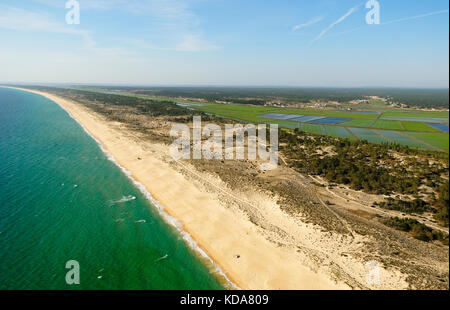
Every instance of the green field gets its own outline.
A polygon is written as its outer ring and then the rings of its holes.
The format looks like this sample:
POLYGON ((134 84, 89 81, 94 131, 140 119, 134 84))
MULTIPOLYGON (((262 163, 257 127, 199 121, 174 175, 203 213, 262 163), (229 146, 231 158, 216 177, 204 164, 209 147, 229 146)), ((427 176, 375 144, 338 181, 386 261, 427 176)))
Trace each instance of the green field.
POLYGON ((301 123, 301 125, 300 129, 304 131, 313 133, 318 134, 325 135, 326 133, 325 126, 317 124, 301 123))
POLYGON ((386 120, 408 121, 422 122, 439 123, 443 124, 447 123, 448 125, 448 114, 446 118, 444 117, 430 117, 426 116, 418 117, 405 115, 401 116, 387 116, 383 114, 381 118, 381 119, 386 120))
POLYGON ((370 127, 373 128, 379 129, 396 130, 403 130, 403 126, 397 121, 382 120, 378 120, 370 127))
POLYGON ((385 138, 390 141, 393 142, 415 148, 427 149, 431 149, 431 150, 435 149, 433 147, 426 144, 425 143, 412 138, 400 132, 396 131, 380 130, 376 130, 376 134, 377 133, 385 138))
POLYGON ((428 122, 448 123, 448 113, 444 112, 412 111, 401 110, 373 104, 373 113, 369 113, 368 105, 364 111, 340 111, 306 108, 283 108, 236 104, 223 104, 209 103, 202 106, 193 106, 194 109, 220 116, 255 123, 276 123, 283 127, 292 128, 298 127, 302 130, 307 132, 345 138, 365 140, 374 143, 397 143, 414 148, 438 150, 448 152, 449 148, 448 134, 444 133, 426 124, 428 122), (350 118, 351 120, 338 124, 299 123, 294 121, 270 119, 261 116, 269 113, 292 114, 311 116, 336 117, 350 118))
POLYGON ((361 140, 364 140, 373 143, 388 143, 391 142, 387 139, 383 137, 375 131, 371 129, 361 128, 349 128, 350 131, 361 140))
POLYGON ((432 146, 438 149, 448 152, 449 150, 449 135, 444 133, 425 133, 411 132, 407 132, 408 135, 417 139, 423 141, 432 146))
POLYGON ((383 116, 390 116, 411 117, 426 117, 447 118, 449 117, 449 113, 448 112, 444 112, 424 111, 417 111, 411 110, 413 111, 407 111, 403 110, 401 111, 393 111, 385 112, 384 111, 383 116))
POLYGON ((377 121, 373 119, 353 119, 351 120, 346 122, 341 125, 352 127, 369 127, 377 121))
POLYGON ((426 132, 439 132, 439 130, 435 128, 424 123, 419 122, 415 122, 403 121, 401 122, 405 130, 409 131, 426 132))
POLYGON ((350 133, 345 127, 337 126, 327 126, 325 127, 326 131, 326 134, 332 136, 342 138, 347 138, 353 140, 357 139, 355 137, 355 136, 350 133))

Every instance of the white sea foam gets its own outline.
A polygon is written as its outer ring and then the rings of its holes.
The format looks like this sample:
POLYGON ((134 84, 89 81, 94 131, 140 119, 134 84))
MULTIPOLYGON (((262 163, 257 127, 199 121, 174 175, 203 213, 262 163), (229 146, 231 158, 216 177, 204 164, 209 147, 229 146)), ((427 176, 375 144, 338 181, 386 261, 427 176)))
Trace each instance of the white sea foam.
POLYGON ((130 195, 126 196, 124 196, 120 199, 116 200, 111 200, 110 203, 111 205, 119 203, 123 203, 137 199, 135 198, 137 197, 130 195))
POLYGON ((212 272, 222 276, 233 289, 240 289, 237 285, 233 283, 221 269, 218 265, 215 264, 211 257, 201 248, 197 244, 188 233, 183 230, 180 222, 175 218, 171 216, 164 211, 164 207, 155 199, 145 187, 145 186, 133 178, 131 172, 119 164, 113 156, 104 148, 103 144, 86 129, 84 125, 79 122, 71 113, 63 108, 73 120, 77 122, 86 133, 98 144, 100 148, 107 158, 117 166, 133 183, 158 211, 161 216, 165 221, 176 229, 181 235, 184 241, 195 251, 200 254, 200 256, 208 260, 213 268, 212 272))
POLYGON ((154 262, 158 262, 167 258, 168 258, 168 254, 164 255, 164 256, 159 258, 154 261, 154 262))

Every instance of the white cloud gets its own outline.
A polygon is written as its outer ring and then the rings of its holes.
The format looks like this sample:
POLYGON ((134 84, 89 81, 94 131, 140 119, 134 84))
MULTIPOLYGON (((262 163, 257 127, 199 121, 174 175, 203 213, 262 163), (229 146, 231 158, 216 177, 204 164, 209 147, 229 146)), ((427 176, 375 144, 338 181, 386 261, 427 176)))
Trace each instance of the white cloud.
POLYGON ((0 28, 12 30, 23 31, 38 32, 61 33, 79 35, 84 36, 89 35, 87 31, 71 28, 66 25, 52 21, 46 14, 34 12, 4 5, 0 5, 0 28))
POLYGON ((140 39, 133 39, 125 38, 120 40, 129 46, 134 46, 141 49, 145 49, 163 51, 188 52, 214 51, 222 49, 222 46, 215 45, 203 40, 199 36, 192 34, 187 34, 180 38, 176 44, 171 46, 169 45, 165 46, 153 45, 146 42, 140 39))
MULTIPOLYGON (((124 5, 128 2, 134 2, 131 0, 130 1, 124 0, 79 0, 81 9, 87 9, 108 10, 113 9, 124 5)), ((33 0, 34 2, 45 5, 57 8, 64 8, 66 0, 33 0)))
POLYGON ((220 48, 222 47, 211 44, 210 43, 203 40, 196 35, 186 35, 179 44, 178 43, 174 49, 174 50, 179 51, 193 52, 202 51, 212 51, 222 49, 220 48))
POLYGON ((292 32, 294 32, 300 30, 300 29, 308 27, 319 22, 323 20, 323 17, 317 17, 305 23, 297 25, 292 28, 292 32))
MULTIPOLYGON (((199 28, 201 23, 200 19, 192 10, 190 6, 190 1, 174 0, 80 0, 80 10, 115 10, 132 14, 148 16, 148 23, 152 26, 147 28, 147 33, 166 38, 173 41, 172 47, 163 47, 163 43, 158 47, 156 43, 151 47, 154 49, 184 51, 194 52, 201 51, 213 51, 221 48, 203 38, 199 28)), ((56 7, 61 7, 61 0, 34 0, 35 2, 56 7)))
POLYGON ((35 12, 13 7, 2 5, 0 5, 0 29, 4 29, 16 31, 46 33, 63 34, 79 36, 83 40, 84 44, 81 49, 98 55, 111 56, 118 56, 127 54, 131 53, 121 48, 105 48, 99 47, 96 41, 94 40, 90 31, 71 27, 64 23, 54 21, 51 17, 44 13, 40 12, 35 12))
POLYGON ((351 8, 349 11, 337 20, 321 31, 321 33, 315 38, 313 40, 311 43, 311 44, 323 37, 324 35, 338 24, 345 20, 348 17, 356 11, 358 10, 359 6, 358 6, 351 8))

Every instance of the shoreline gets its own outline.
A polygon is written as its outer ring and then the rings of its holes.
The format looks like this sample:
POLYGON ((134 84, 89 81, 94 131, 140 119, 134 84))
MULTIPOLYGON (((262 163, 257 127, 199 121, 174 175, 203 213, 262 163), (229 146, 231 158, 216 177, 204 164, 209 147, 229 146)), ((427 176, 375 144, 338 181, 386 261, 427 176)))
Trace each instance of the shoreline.
POLYGON ((107 157, 117 165, 154 206, 168 224, 175 226, 188 245, 205 258, 209 259, 214 267, 218 267, 218 274, 223 275, 231 284, 243 289, 349 289, 348 285, 331 280, 327 275, 314 272, 302 265, 291 252, 281 248, 270 242, 256 230, 251 222, 235 212, 226 208, 212 195, 202 192, 179 172, 165 162, 154 157, 137 142, 115 129, 107 122, 100 119, 92 112, 81 105, 49 93, 14 87, 10 88, 40 95, 56 103, 70 115, 99 145, 107 157), (238 260, 233 255, 237 253, 241 256, 238 260))

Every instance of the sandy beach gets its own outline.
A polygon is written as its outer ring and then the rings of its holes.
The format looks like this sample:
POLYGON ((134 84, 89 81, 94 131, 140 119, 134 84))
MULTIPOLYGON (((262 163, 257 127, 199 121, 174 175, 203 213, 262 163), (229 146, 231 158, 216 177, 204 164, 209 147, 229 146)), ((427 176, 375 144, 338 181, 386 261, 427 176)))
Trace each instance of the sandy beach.
POLYGON ((139 143, 124 132, 119 131, 83 106, 48 93, 23 89, 22 90, 41 95, 57 103, 82 125, 92 136, 96 138, 121 166, 130 171, 133 178, 142 184, 163 207, 165 212, 179 221, 180 225, 236 286, 242 289, 256 289, 260 290, 271 289, 349 289, 348 285, 334 281, 328 275, 313 271, 301 263, 295 251, 281 247, 267 240, 259 231, 242 213, 226 207, 214 194, 202 191, 159 156, 154 156, 158 148, 149 149, 144 143, 139 143))

